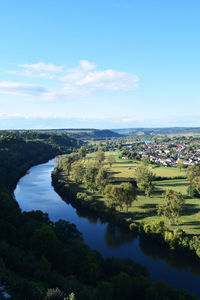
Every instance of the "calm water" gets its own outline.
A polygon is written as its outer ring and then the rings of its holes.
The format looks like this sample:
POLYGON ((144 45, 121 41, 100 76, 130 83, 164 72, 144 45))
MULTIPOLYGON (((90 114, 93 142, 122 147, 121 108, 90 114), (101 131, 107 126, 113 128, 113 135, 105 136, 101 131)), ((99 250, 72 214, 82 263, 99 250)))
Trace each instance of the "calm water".
POLYGON ((20 179, 14 192, 15 197, 23 211, 40 210, 47 213, 52 221, 63 219, 74 223, 82 234, 85 242, 92 248, 101 252, 103 256, 115 256, 121 258, 131 258, 135 261, 145 266, 148 270, 151 276, 152 280, 162 279, 171 285, 189 290, 200 297, 200 266, 186 257, 176 256, 162 249, 162 245, 157 244, 134 236, 129 232, 127 232, 107 223, 103 223, 98 219, 90 215, 83 211, 78 211, 69 204, 66 204, 58 194, 54 190, 51 184, 51 173, 54 167, 54 159, 48 162, 31 168, 25 176, 20 179))

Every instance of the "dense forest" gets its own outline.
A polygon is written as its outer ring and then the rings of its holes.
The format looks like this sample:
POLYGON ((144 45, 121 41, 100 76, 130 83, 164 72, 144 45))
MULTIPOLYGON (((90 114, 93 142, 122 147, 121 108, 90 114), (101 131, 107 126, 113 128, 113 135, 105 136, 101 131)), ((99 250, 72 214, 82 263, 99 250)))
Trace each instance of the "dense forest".
MULTIPOLYGON (((0 137, 0 149, 1 153, 0 170, 1 179, 0 184, 0 277, 14 300, 24 299, 37 300, 44 299, 48 289, 58 287, 67 296, 73 291, 77 300, 104 300, 155 299, 159 300, 163 299, 197 299, 185 291, 180 291, 168 286, 163 282, 151 283, 149 276, 145 268, 130 260, 124 260, 112 258, 103 259, 102 255, 84 244, 81 234, 74 225, 62 220, 54 223, 49 220, 48 215, 38 211, 22 213, 17 203, 13 197, 13 192, 18 180, 32 165, 44 162, 56 155, 68 152, 79 147, 80 143, 65 134, 60 135, 30 132, 15 133, 3 132, 0 137)), ((62 299, 49 297, 48 299, 62 299)))
MULTIPOLYGON (((53 134, 66 134, 70 137, 83 140, 93 139, 96 140, 100 140, 110 138, 119 138, 121 135, 116 132, 115 132, 112 130, 104 129, 104 130, 89 128, 87 129, 81 128, 79 129, 45 129, 41 130, 41 129, 35 131, 35 133, 46 134, 48 133, 53 134)), ((12 132, 21 132, 21 130, 16 130, 12 132)), ((27 131, 24 131, 24 135, 26 132, 27 131)), ((28 134, 30 133, 28 130, 28 134)))

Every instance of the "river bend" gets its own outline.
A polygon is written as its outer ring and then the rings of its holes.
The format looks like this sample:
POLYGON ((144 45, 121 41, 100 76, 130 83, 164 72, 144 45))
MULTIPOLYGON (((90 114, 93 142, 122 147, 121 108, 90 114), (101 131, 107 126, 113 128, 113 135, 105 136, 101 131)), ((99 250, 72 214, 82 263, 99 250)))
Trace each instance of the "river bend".
POLYGON ((152 280, 161 279, 178 288, 186 289, 197 295, 200 299, 200 266, 193 262, 190 258, 174 255, 168 251, 164 251, 161 245, 155 244, 151 242, 140 239, 140 237, 135 237, 130 233, 108 223, 102 223, 100 219, 82 211, 78 211, 69 204, 66 204, 58 194, 54 190, 51 183, 51 173, 54 167, 54 160, 50 160, 49 162, 32 167, 25 176, 20 179, 14 192, 15 197, 22 211, 40 210, 48 214, 51 220, 54 221, 61 219, 74 223, 82 234, 85 242, 92 248, 98 250, 104 257, 113 256, 120 258, 130 258, 144 266, 148 269, 152 280))

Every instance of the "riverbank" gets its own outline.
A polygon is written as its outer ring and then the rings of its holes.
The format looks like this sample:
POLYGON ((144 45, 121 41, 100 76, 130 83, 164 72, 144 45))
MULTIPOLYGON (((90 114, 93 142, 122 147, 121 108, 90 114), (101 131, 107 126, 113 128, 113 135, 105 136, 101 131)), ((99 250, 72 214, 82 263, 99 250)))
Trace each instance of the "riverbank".
POLYGON ((127 229, 128 229, 135 234, 139 234, 144 236, 149 239, 155 240, 170 251, 183 253, 188 256, 189 255, 195 258, 198 264, 200 263, 200 240, 199 236, 191 235, 186 234, 183 230, 176 228, 173 230, 169 229, 162 220, 157 220, 154 222, 150 222, 150 223, 142 221, 142 222, 135 221, 133 216, 130 212, 128 213, 122 212, 108 208, 103 201, 99 200, 98 197, 88 197, 86 193, 87 191, 84 187, 77 184, 69 180, 65 173, 62 169, 56 168, 52 174, 52 182, 54 187, 56 191, 66 202, 71 203, 74 207, 79 208, 83 208, 91 212, 103 220, 127 229))

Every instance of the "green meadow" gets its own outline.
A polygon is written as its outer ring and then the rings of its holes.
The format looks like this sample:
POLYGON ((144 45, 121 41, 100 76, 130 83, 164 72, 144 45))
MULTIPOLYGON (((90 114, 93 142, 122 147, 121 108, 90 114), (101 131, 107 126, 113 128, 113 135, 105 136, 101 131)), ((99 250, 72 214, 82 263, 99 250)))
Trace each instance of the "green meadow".
MULTIPOLYGON (((171 229, 175 229, 179 228, 184 230, 187 234, 193 234, 197 235, 200 234, 200 198, 189 198, 187 195, 187 188, 189 184, 186 179, 176 179, 177 176, 186 176, 186 171, 184 170, 180 171, 178 168, 162 167, 163 166, 157 167, 150 167, 156 176, 169 177, 169 180, 158 181, 154 181, 155 186, 155 190, 151 197, 147 197, 144 193, 140 191, 137 197, 137 201, 134 201, 127 215, 124 207, 123 213, 126 218, 132 218, 133 222, 140 222, 144 221, 148 223, 152 223, 156 220, 164 220, 166 225, 171 229), (163 192, 168 189, 172 189, 178 192, 182 193, 185 199, 185 205, 184 210, 180 219, 179 225, 175 226, 170 226, 169 221, 163 217, 157 216, 157 205, 163 201, 164 201, 163 192)), ((111 168, 108 164, 104 163, 104 167, 109 170, 113 182, 120 182, 124 180, 130 179, 134 179, 134 170, 141 162, 132 162, 124 160, 120 162, 117 158, 115 162, 111 168)), ((105 200, 103 196, 99 194, 94 194, 94 197, 97 202, 101 202, 105 200)), ((90 154, 87 159, 93 160, 95 154, 90 154)), ((81 185, 81 189, 86 191, 83 184, 81 185)), ((106 151, 105 156, 109 155, 110 153, 106 151)), ((117 153, 115 151, 116 157, 117 157, 117 153)))

